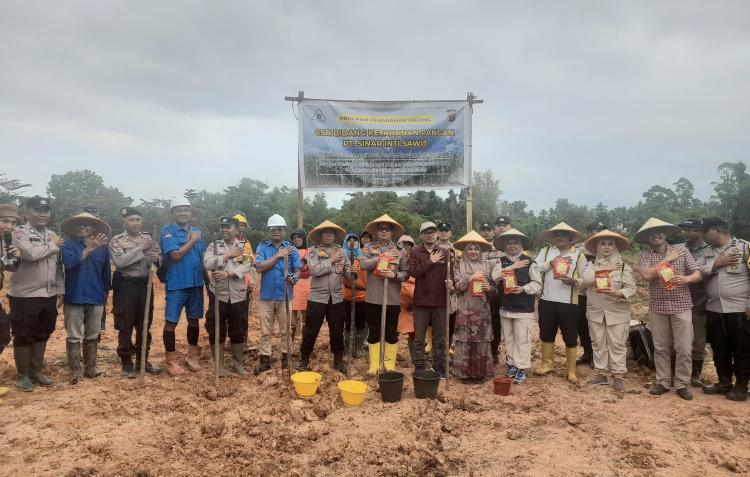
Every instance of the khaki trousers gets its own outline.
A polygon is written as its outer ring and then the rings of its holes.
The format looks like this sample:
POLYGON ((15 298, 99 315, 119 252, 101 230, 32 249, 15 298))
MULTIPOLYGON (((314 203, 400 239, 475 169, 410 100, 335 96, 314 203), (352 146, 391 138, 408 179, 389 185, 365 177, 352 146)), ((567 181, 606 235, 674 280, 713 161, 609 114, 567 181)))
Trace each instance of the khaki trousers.
POLYGON ((590 320, 588 322, 588 327, 592 342, 594 367, 599 372, 604 373, 609 370, 615 375, 622 375, 626 373, 626 359, 627 357, 626 346, 629 330, 629 323, 611 324, 607 324, 605 315, 601 324, 590 320))
POLYGON ((678 314, 662 315, 650 312, 648 328, 652 331, 654 346, 654 356, 657 382, 668 388, 670 384, 671 369, 670 356, 673 348, 676 354, 675 369, 675 385, 676 389, 687 387, 690 381, 692 365, 691 361, 693 342, 692 310, 687 310, 678 314))
POLYGON ((531 366, 531 352, 532 330, 534 314, 530 313, 523 317, 510 318, 502 313, 502 309, 500 313, 502 337, 505 344, 508 365, 513 366, 519 369, 528 370, 531 366))
POLYGON ((258 350, 260 355, 271 356, 272 352, 272 339, 274 330, 275 322, 278 321, 279 327, 279 340, 280 338, 279 348, 283 353, 287 353, 287 322, 286 309, 283 301, 258 300, 257 305, 257 309, 259 314, 261 329, 261 333, 258 350))

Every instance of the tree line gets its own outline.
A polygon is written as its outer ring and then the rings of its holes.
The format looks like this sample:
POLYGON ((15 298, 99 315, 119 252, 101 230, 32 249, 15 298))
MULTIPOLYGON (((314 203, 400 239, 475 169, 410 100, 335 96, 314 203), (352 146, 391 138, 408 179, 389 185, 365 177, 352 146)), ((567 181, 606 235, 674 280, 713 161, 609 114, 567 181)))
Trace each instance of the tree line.
MULTIPOLYGON (((564 198, 558 199, 552 208, 532 211, 524 200, 504 200, 499 179, 491 170, 474 172, 473 205, 473 221, 476 229, 484 221, 493 222, 498 215, 510 215, 515 226, 532 238, 561 220, 580 230, 593 221, 603 221, 612 229, 630 236, 651 216, 674 223, 688 217, 720 216, 727 220, 738 237, 750 239, 750 176, 743 161, 719 165, 712 195, 706 202, 695 197, 693 184, 683 176, 670 186, 654 185, 645 191, 637 205, 611 208, 601 202, 593 206, 577 205, 564 198)), ((409 233, 416 234, 421 223, 427 220, 446 221, 452 224, 455 238, 465 233, 466 189, 448 191, 447 197, 440 197, 433 191, 416 191, 400 196, 393 192, 351 192, 339 208, 329 207, 325 195, 321 193, 305 196, 303 205, 304 227, 307 231, 327 218, 352 231, 361 232, 368 221, 385 212, 404 225, 409 233)), ((184 191, 194 207, 194 223, 210 235, 216 232, 219 216, 241 212, 248 218, 253 244, 264 238, 267 218, 275 212, 284 216, 291 230, 296 222, 298 199, 297 188, 271 187, 265 182, 248 178, 243 178, 219 192, 191 189, 184 191)), ((78 170, 51 176, 46 188, 48 196, 54 200, 53 223, 86 210, 93 212, 112 225, 114 234, 121 230, 119 210, 124 206, 135 206, 144 213, 145 231, 168 224, 168 198, 134 200, 120 191, 117 187, 106 184, 101 176, 90 170, 78 170)), ((0 203, 23 201, 27 196, 24 191, 32 185, 0 172, 0 203)))

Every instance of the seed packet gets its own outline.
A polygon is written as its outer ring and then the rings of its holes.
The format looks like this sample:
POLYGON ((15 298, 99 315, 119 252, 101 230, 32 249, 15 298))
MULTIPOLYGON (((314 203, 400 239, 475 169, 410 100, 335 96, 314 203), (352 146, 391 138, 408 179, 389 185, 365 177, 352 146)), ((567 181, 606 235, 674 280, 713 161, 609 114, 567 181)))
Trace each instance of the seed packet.
POLYGON ((389 270, 395 273, 396 271, 396 266, 395 259, 392 257, 383 255, 379 257, 374 273, 378 277, 384 278, 385 272, 389 270))
POLYGON ((486 295, 483 289, 483 286, 486 281, 484 277, 472 277, 470 287, 470 292, 471 296, 476 297, 481 297, 486 295))
POLYGON ((568 276, 571 266, 571 261, 570 257, 565 257, 557 256, 553 261, 553 275, 556 280, 562 277, 568 276))
POLYGON ((502 272, 502 283, 505 294, 509 294, 512 290, 518 287, 518 284, 515 272, 515 270, 506 270, 502 272))
POLYGON ((608 270, 601 270, 595 272, 595 276, 594 280, 595 290, 598 292, 604 289, 610 289, 612 285, 611 284, 611 280, 610 275, 608 270))
POLYGON ((670 280, 674 278, 676 274, 673 268, 670 264, 661 264, 656 267, 657 274, 658 273, 666 289, 671 289, 675 286, 670 280))

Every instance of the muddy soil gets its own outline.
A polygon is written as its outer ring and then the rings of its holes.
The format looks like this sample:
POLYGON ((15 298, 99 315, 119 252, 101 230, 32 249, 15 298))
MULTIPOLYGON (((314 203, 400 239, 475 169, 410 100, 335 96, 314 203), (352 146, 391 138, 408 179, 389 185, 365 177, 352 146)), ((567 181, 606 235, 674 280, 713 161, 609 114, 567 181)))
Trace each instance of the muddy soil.
MULTIPOLYGON (((230 375, 215 384, 205 331, 201 329, 202 371, 177 378, 147 376, 144 382, 122 379, 116 353, 116 335, 109 316, 103 342, 109 349, 100 351, 99 367, 106 375, 70 386, 65 363, 65 334, 60 315, 56 332, 49 343, 46 368, 55 385, 29 393, 13 392, 0 399, 0 471, 5 475, 94 476, 181 476, 268 475, 313 476, 365 475, 382 476, 543 476, 713 476, 750 474, 750 403, 736 403, 695 390, 693 402, 681 401, 673 392, 660 397, 649 396, 647 390, 654 376, 631 362, 624 393, 616 393, 609 387, 567 383, 563 374, 564 346, 558 342, 556 372, 546 376, 531 376, 524 385, 513 386, 510 397, 495 396, 491 382, 467 385, 452 379, 449 390, 441 383, 438 400, 419 400, 414 397, 406 344, 403 339, 399 365, 406 374, 403 401, 391 404, 381 403, 376 380, 364 378, 365 359, 354 361, 354 376, 370 385, 362 407, 344 408, 336 384, 343 377, 333 370, 325 325, 318 340, 312 367, 324 375, 318 394, 311 400, 298 399, 288 377, 280 375, 277 361, 272 371, 259 377, 230 375)), ((157 286, 153 362, 162 364, 163 287, 157 286)), ((13 388, 12 347, 0 357, 2 383, 13 388)), ((185 350, 185 320, 178 327, 178 350, 185 350)), ((258 358, 252 351, 245 356, 246 369, 254 367, 258 358)), ((251 318, 251 337, 257 343, 259 323, 251 318)), ((583 383, 592 371, 581 365, 578 376, 583 383)), ((633 313, 643 317, 645 306, 636 302, 633 313)), ((707 365, 704 379, 713 380, 712 368, 707 365)), ((539 362, 537 342, 533 361, 539 362)))

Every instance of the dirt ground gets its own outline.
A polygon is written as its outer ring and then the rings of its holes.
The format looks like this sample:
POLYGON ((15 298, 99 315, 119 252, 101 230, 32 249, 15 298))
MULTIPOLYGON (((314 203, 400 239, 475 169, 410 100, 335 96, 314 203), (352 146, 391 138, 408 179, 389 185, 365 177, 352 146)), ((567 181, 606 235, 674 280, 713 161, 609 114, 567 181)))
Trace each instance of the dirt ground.
MULTIPOLYGON (((99 476, 287 475, 292 476, 375 475, 392 476, 500 476, 714 476, 750 473, 750 403, 736 403, 695 390, 693 402, 681 401, 673 392, 657 398, 647 394, 653 375, 633 364, 626 380, 626 392, 617 394, 610 387, 570 384, 563 378, 563 344, 558 342, 557 372, 543 377, 533 376, 523 385, 513 386, 510 397, 494 396, 491 382, 469 386, 452 379, 449 391, 441 383, 439 400, 419 400, 414 397, 405 340, 402 345, 400 366, 406 375, 403 401, 391 404, 381 403, 375 379, 366 379, 369 387, 364 404, 358 408, 343 407, 336 384, 342 377, 332 369, 326 329, 320 334, 312 367, 324 375, 319 393, 311 400, 298 399, 288 378, 273 371, 259 377, 226 376, 215 389, 206 333, 201 329, 204 370, 178 378, 146 376, 145 382, 121 379, 116 352, 116 335, 109 316, 103 342, 111 349, 100 352, 100 367, 107 375, 70 386, 65 364, 65 335, 61 316, 48 348, 46 369, 56 384, 30 393, 12 392, 0 400, 0 474, 5 475, 99 476)), ((153 362, 162 364, 163 289, 158 285, 153 362)), ((0 359, 6 362, 2 383, 13 388, 12 346, 0 359)), ((178 327, 178 351, 185 348, 185 320, 178 327)), ((355 362, 355 377, 362 379, 366 364, 363 358, 355 362)), ((245 364, 248 370, 255 366, 258 357, 248 353, 245 364)), ((258 320, 250 320, 253 342, 258 338, 258 320)), ((579 377, 583 383, 592 371, 579 366, 579 377)), ((635 304, 634 312, 642 315, 645 307, 635 304)), ((714 379, 709 366, 703 378, 714 379)), ((533 361, 539 360, 537 342, 533 361)))

